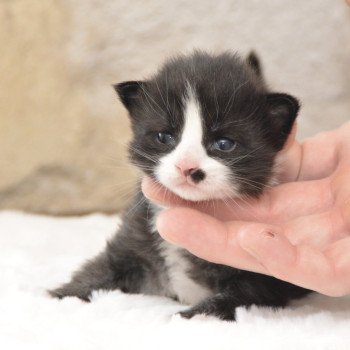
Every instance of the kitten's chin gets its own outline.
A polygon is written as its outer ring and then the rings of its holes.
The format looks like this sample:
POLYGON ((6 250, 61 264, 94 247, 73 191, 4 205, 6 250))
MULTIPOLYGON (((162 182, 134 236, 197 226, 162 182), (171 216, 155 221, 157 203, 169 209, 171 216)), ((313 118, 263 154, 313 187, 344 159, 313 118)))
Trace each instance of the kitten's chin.
POLYGON ((183 199, 190 201, 196 201, 194 202, 203 201, 223 199, 227 197, 226 193, 228 193, 225 191, 207 192, 204 190, 191 185, 184 185, 180 186, 173 186, 171 189, 169 186, 165 186, 172 192, 175 193, 175 194, 183 199))

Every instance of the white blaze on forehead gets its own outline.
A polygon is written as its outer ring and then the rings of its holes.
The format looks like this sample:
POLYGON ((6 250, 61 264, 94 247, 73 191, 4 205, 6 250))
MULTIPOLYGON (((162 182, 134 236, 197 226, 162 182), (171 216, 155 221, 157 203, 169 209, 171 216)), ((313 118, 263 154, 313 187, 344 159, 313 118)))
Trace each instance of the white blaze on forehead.
POLYGON ((206 154, 202 144, 203 134, 203 130, 200 105, 198 101, 192 88, 188 85, 187 91, 187 95, 185 100, 184 117, 184 127, 182 133, 181 140, 177 148, 179 153, 186 150, 187 156, 198 158, 206 154))

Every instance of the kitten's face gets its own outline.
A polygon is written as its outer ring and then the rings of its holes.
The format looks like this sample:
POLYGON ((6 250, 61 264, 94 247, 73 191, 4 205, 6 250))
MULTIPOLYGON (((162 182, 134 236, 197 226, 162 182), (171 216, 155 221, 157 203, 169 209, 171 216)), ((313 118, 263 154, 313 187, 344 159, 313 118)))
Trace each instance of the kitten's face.
POLYGON ((298 103, 293 97, 283 94, 268 94, 261 78, 257 61, 253 60, 253 67, 236 56, 228 54, 213 57, 202 53, 197 53, 188 57, 181 57, 167 63, 153 79, 143 82, 130 82, 119 84, 116 88, 124 105, 128 108, 131 117, 134 137, 130 147, 130 158, 139 168, 173 192, 185 199, 195 201, 233 197, 244 195, 259 195, 272 178, 275 155, 282 147, 290 131, 298 110, 298 103))

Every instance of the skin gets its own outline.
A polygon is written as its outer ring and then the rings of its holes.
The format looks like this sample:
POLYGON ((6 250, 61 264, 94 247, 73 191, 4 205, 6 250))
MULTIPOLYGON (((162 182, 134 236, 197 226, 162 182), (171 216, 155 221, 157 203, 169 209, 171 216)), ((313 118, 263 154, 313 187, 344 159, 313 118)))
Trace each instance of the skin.
POLYGON ((281 170, 280 176, 281 184, 268 190, 258 199, 242 199, 208 202, 191 202, 183 200, 148 178, 143 179, 142 187, 145 196, 154 202, 167 207, 157 218, 157 227, 161 236, 165 239, 188 250, 195 255, 209 261, 269 275, 330 296, 342 296, 350 293, 350 122, 335 130, 321 133, 300 143, 295 140, 295 127, 278 159, 281 170))

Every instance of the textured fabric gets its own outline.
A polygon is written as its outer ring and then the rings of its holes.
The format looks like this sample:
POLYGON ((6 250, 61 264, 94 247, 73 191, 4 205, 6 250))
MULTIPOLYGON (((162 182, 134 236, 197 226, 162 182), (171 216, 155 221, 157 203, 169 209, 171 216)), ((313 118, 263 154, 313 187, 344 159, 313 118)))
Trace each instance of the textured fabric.
POLYGON ((55 218, 11 212, 0 212, 0 348, 9 350, 16 349, 195 349, 312 349, 349 349, 350 339, 350 298, 331 298, 315 295, 285 310, 275 311, 253 307, 248 311, 242 308, 237 311, 237 323, 222 322, 216 319, 202 316, 187 321, 173 314, 186 307, 169 299, 137 295, 127 295, 117 291, 96 293, 91 303, 85 303, 72 297, 60 301, 47 297, 45 290, 54 287, 68 279, 70 274, 83 260, 92 256, 104 247, 106 239, 113 234, 119 221, 117 217, 94 215, 77 218, 55 218))

